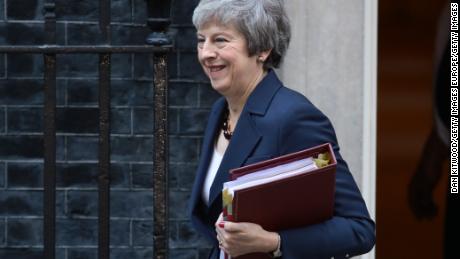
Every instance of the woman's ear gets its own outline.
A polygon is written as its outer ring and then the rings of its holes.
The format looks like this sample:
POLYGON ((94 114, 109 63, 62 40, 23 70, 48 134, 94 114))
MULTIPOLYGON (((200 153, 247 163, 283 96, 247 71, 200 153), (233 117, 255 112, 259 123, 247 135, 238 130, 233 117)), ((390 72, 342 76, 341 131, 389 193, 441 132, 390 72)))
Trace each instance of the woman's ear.
POLYGON ((270 54, 272 50, 273 49, 268 49, 270 50, 263 51, 259 53, 257 59, 258 61, 263 63, 264 62, 266 61, 270 54))

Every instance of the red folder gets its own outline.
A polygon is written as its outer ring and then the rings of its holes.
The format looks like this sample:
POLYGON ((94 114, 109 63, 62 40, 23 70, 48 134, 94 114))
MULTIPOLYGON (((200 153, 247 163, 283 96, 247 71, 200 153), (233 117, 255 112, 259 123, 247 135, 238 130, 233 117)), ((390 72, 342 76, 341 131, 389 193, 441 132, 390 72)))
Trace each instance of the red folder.
MULTIPOLYGON (((250 222, 260 224, 265 230, 272 231, 276 231, 305 226, 322 222, 328 220, 333 216, 335 185, 336 160, 331 144, 327 143, 318 146, 254 164, 231 170, 231 179, 234 180, 242 176, 253 172, 310 157, 316 157, 321 153, 328 153, 330 160, 328 165, 303 174, 298 175, 288 178, 244 189, 235 191, 232 203, 232 211, 231 220, 237 222, 250 222)), ((270 258, 267 254, 257 253, 237 257, 237 259, 261 259, 270 258)))

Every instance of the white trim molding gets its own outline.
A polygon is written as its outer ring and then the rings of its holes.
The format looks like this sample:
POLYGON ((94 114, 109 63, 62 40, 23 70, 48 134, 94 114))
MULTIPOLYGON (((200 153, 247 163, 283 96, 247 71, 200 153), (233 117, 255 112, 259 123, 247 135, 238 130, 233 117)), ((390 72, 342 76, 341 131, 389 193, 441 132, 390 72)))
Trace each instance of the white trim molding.
MULTIPOLYGON (((376 221, 376 153, 377 149, 376 145, 377 125, 377 66, 378 58, 377 54, 378 38, 377 34, 378 28, 378 0, 365 0, 364 4, 364 78, 363 90, 364 96, 363 129, 363 155, 362 166, 363 170, 362 181, 362 193, 368 207, 369 212, 372 218, 376 221)), ((372 251, 360 258, 364 259, 371 259, 375 258, 375 246, 372 251)))

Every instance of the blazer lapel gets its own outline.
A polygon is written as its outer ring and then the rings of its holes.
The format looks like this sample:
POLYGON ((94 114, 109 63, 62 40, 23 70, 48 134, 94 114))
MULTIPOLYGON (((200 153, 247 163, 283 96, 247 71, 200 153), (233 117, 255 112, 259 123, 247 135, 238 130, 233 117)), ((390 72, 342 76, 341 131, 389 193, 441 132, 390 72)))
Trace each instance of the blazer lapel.
MULTIPOLYGON (((264 116, 270 104, 273 97, 282 85, 278 78, 272 69, 265 78, 258 85, 248 99, 240 117, 236 128, 222 160, 215 179, 211 187, 208 208, 214 207, 213 203, 217 202, 221 203, 221 199, 217 199, 221 194, 223 183, 229 180, 229 170, 240 167, 255 148, 262 137, 256 126, 253 116, 264 116)), ((201 157, 199 164, 197 177, 192 194, 193 208, 200 197, 207 171, 214 147, 214 138, 217 131, 223 110, 226 106, 226 100, 223 98, 218 101, 214 113, 210 117, 208 127, 203 141, 203 145, 201 157)))
POLYGON ((252 120, 251 116, 248 111, 243 111, 240 117, 236 128, 222 160, 215 179, 211 187, 209 203, 211 205, 221 194, 223 183, 229 180, 229 170, 242 166, 245 160, 250 154, 259 141, 261 137, 260 133, 257 130, 252 120))
POLYGON ((198 201, 201 197, 201 193, 203 188, 204 181, 214 149, 214 138, 220 124, 220 118, 222 114, 223 109, 227 106, 224 98, 220 98, 217 102, 209 117, 208 123, 203 140, 201 156, 200 157, 196 175, 194 187, 192 191, 191 198, 191 205, 190 209, 194 209, 198 201))
POLYGON ((221 203, 220 199, 216 199, 221 196, 221 194, 223 183, 229 180, 229 170, 242 166, 247 157, 249 156, 260 140, 262 136, 258 130, 252 116, 264 116, 276 92, 282 87, 282 83, 281 83, 273 70, 270 70, 266 77, 258 85, 251 94, 248 99, 240 117, 233 136, 225 153, 210 191, 209 208, 212 208, 213 203, 217 202, 221 203))

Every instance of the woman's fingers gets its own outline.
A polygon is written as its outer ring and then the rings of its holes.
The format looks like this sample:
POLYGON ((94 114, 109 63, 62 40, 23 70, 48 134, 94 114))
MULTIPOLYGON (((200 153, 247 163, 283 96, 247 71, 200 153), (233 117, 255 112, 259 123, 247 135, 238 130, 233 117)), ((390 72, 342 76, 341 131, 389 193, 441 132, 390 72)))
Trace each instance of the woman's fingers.
POLYGON ((215 223, 215 224, 216 229, 221 222, 224 222, 223 214, 221 212, 216 222, 215 223))

